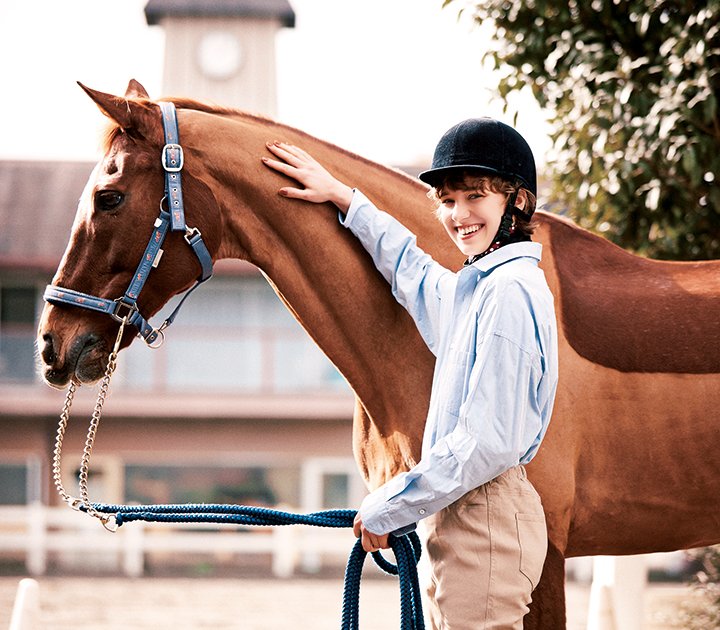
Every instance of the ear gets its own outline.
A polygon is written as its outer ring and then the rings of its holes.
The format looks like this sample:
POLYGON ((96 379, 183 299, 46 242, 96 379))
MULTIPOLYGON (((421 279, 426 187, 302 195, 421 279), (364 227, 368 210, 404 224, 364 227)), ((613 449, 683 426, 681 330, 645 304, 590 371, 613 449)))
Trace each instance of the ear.
MULTIPOLYGON (((78 82, 80 86, 97 105, 104 114, 119 125, 123 130, 132 135, 138 135, 152 141, 163 142, 158 107, 152 103, 143 102, 126 97, 121 97, 94 90, 78 82)), ((144 91, 142 86, 136 84, 144 91)))
POLYGON ((515 202, 515 206, 520 210, 524 210, 527 203, 527 197, 526 192, 524 188, 520 188, 515 202))
POLYGON ((149 95, 143 85, 134 79, 130 79, 125 94, 125 98, 141 98, 150 99, 149 95))

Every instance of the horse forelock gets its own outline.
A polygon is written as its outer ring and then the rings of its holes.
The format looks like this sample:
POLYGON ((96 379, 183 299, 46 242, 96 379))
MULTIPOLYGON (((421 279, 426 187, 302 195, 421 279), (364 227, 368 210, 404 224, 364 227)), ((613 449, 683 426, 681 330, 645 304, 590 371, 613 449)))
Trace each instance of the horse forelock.
POLYGON ((108 153, 118 137, 123 131, 121 127, 114 121, 108 121, 101 133, 101 149, 104 153, 108 153))

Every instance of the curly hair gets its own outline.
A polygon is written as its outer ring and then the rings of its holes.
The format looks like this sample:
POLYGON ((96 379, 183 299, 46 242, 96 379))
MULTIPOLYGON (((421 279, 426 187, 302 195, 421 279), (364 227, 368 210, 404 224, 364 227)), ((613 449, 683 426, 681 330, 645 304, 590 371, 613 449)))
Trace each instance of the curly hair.
MULTIPOLYGON (((499 175, 471 169, 452 171, 436 186, 430 189, 427 196, 437 204, 436 212, 439 217, 440 205, 440 200, 444 191, 448 189, 455 190, 474 190, 481 194, 486 194, 490 192, 502 194, 508 196, 516 192, 524 196, 525 202, 524 212, 532 214, 536 208, 537 200, 534 194, 522 186, 520 182, 509 180, 499 175)), ((537 223, 533 221, 528 221, 514 214, 515 229, 529 237, 534 233, 537 223)))

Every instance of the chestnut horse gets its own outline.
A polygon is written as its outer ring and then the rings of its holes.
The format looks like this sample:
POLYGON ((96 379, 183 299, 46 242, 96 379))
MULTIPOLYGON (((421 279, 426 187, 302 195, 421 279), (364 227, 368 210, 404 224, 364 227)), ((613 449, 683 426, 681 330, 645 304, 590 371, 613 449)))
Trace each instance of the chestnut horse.
MULTIPOLYGON (((638 258, 558 217, 540 212, 537 239, 544 245, 542 266, 555 298, 560 337, 560 381, 554 413, 544 444, 527 471, 542 497, 549 529, 549 553, 525 628, 564 629, 564 557, 633 554, 680 549, 720 542, 720 350, 720 261, 689 263, 658 262, 638 258)), ((358 242, 338 224, 336 210, 281 198, 276 192, 286 181, 260 164, 268 140, 280 140, 304 147, 340 179, 360 188, 380 207, 388 210, 417 234, 420 245, 446 267, 458 268, 463 262, 437 222, 422 183, 278 123, 240 112, 174 98, 186 161, 183 171, 187 223, 199 229, 213 259, 241 258, 257 265, 301 324, 344 375, 357 397, 353 436, 355 458, 371 489, 418 460, 434 361, 407 313, 395 302, 387 286, 358 242)), ((83 88, 111 121, 104 156, 93 172, 79 203, 70 241, 53 284, 112 299, 123 294, 143 253, 163 192, 163 172, 159 158, 164 142, 159 106, 132 80, 124 98, 83 88)), ((109 316, 78 308, 46 305, 40 322, 38 340, 46 381, 57 387, 100 379, 118 326, 109 316)), ((168 234, 163 257, 137 301, 147 317, 196 279, 200 265, 178 232, 168 234)), ((128 346, 133 336, 127 329, 121 345, 128 346)))

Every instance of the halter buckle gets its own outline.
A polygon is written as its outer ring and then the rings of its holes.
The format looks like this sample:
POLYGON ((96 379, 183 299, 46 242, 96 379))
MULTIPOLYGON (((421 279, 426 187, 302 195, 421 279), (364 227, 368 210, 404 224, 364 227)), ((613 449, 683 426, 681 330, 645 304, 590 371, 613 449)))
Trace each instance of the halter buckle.
POLYGON ((116 305, 114 309, 109 315, 119 323, 124 323, 129 321, 132 314, 138 311, 136 304, 129 304, 122 299, 124 298, 118 298, 114 301, 116 305), (126 314, 122 315, 121 311, 123 308, 127 309, 126 314))
POLYGON ((184 238, 187 243, 192 246, 192 239, 197 237, 202 235, 198 228, 194 227, 191 228, 186 226, 185 231, 184 238))
POLYGON ((169 143, 164 145, 162 152, 162 166, 166 172, 178 172, 182 170, 184 163, 184 153, 182 147, 178 144, 169 143), (172 151, 177 154, 173 156, 172 151))

